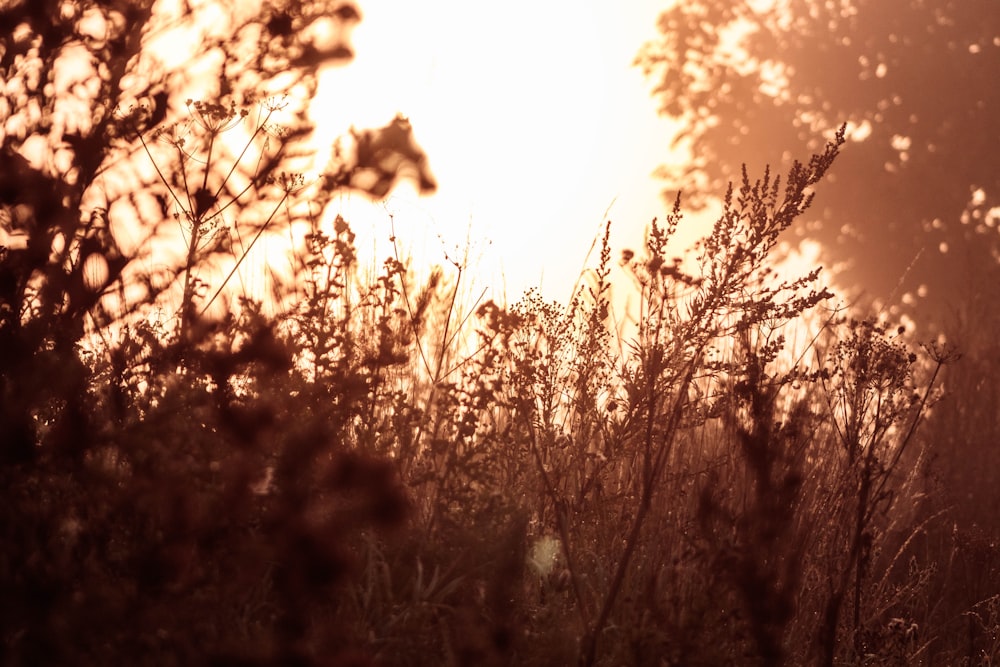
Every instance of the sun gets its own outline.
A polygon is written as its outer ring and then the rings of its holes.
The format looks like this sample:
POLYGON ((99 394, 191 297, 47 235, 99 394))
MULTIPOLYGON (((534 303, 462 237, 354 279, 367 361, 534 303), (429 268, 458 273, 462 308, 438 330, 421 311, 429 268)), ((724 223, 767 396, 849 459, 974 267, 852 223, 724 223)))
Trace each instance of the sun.
MULTIPOLYGON (((529 287, 539 287, 552 298, 566 299, 606 215, 614 219, 614 234, 621 243, 637 245, 646 224, 663 210, 659 183, 651 174, 664 161, 680 158, 668 149, 675 127, 658 116, 644 78, 631 62, 643 41, 655 35, 655 19, 660 8, 656 2, 618 3, 607 1, 533 3, 521 0, 490 7, 453 0, 433 0, 421 4, 396 1, 360 4, 363 17, 351 36, 356 56, 348 66, 325 69, 312 112, 319 147, 355 124, 375 126, 401 113, 412 122, 416 138, 427 153, 439 187, 433 196, 416 200, 404 189, 392 194, 398 235, 433 253, 426 261, 441 260, 440 248, 460 246, 471 238, 481 250, 477 273, 513 299, 529 287)), ((384 233, 387 223, 383 202, 370 207, 352 198, 341 212, 362 228, 384 233)))

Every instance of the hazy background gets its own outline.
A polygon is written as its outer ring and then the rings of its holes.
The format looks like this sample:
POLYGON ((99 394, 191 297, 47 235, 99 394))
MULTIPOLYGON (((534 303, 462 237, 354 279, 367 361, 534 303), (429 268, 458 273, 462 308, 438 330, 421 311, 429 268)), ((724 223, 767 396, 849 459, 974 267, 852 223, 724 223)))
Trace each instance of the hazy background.
POLYGON ((656 36, 655 20, 665 3, 646 0, 624 3, 607 0, 587 2, 516 0, 501 4, 438 0, 422 3, 394 0, 361 4, 363 18, 352 34, 356 57, 348 66, 325 71, 314 113, 321 135, 330 139, 350 124, 374 126, 385 122, 398 111, 408 116, 438 180, 440 190, 431 198, 419 198, 402 186, 383 204, 370 205, 359 195, 345 195, 339 207, 360 232, 372 228, 376 235, 387 233, 387 211, 395 215, 398 235, 431 261, 440 261, 443 247, 453 254, 471 240, 470 268, 487 284, 514 300, 528 287, 541 285, 549 298, 567 299, 605 215, 613 220, 614 245, 638 245, 645 225, 664 210, 659 195, 663 185, 651 175, 658 165, 675 157, 668 150, 673 125, 657 116, 649 85, 633 63, 641 43, 656 36))
POLYGON ((968 331, 990 299, 998 253, 997 160, 1000 132, 996 81, 1000 80, 1000 9, 995 0, 944 1, 935 4, 861 1, 848 7, 790 2, 720 3, 519 1, 497 5, 438 0, 416 6, 405 2, 362 3, 363 19, 354 32, 355 61, 325 74, 314 116, 331 138, 348 126, 382 123, 398 111, 408 115, 440 181, 436 196, 420 200, 403 188, 375 207, 345 193, 339 207, 356 226, 381 236, 390 212, 416 255, 431 263, 471 241, 470 266, 483 281, 514 300, 526 287, 540 285, 549 298, 566 299, 605 216, 613 220, 614 249, 639 245, 644 227, 665 209, 659 193, 684 189, 688 223, 680 231, 690 241, 706 228, 692 216, 695 207, 721 195, 746 162, 754 179, 770 164, 777 174, 820 149, 840 124, 847 124, 849 143, 830 178, 819 187, 817 205, 789 236, 824 249, 819 261, 851 302, 888 310, 908 324, 921 322, 973 346, 968 331), (652 40, 644 55, 649 77, 633 64, 642 46, 652 40), (669 146, 677 131, 685 134, 676 153, 669 146), (662 180, 651 177, 657 166, 666 166, 662 180), (678 120, 666 121, 657 108, 678 120))

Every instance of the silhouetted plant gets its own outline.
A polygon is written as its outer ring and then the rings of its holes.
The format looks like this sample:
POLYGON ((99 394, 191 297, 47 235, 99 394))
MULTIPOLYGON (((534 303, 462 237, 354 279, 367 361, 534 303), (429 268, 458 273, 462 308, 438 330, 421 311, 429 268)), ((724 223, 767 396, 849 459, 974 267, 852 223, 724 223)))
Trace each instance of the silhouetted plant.
POLYGON ((596 616, 584 640, 580 663, 590 665, 596 660, 598 638, 602 634, 622 588, 656 494, 681 432, 698 423, 698 410, 690 395, 707 369, 705 356, 712 343, 771 320, 790 320, 828 296, 828 292, 811 290, 800 294, 816 276, 768 286, 765 260, 781 234, 812 202, 811 188, 820 180, 834 160, 843 141, 842 131, 824 153, 813 157, 808 166, 797 163, 791 168, 782 194, 781 183, 767 172, 761 181, 751 182, 745 172, 739 191, 727 193, 724 209, 709 236, 700 244, 696 258, 699 271, 694 276, 686 275, 670 258, 668 243, 681 218, 679 199, 665 225, 654 223, 646 243, 646 257, 630 262, 643 291, 643 310, 640 314, 634 359, 625 360, 624 388, 635 423, 638 457, 634 486, 635 510, 614 573, 598 607, 596 616))
MULTIPOLYGON (((210 47, 225 71, 202 102, 177 103, 182 73, 168 72, 132 97, 99 76, 107 101, 80 132, 70 170, 48 171, 28 158, 28 132, 5 122, 0 192, 5 248, 0 249, 0 618, 4 664, 571 664, 900 664, 934 658, 985 662, 996 657, 993 535, 966 525, 951 532, 929 452, 957 418, 933 390, 951 349, 927 345, 925 362, 877 319, 840 321, 837 311, 799 344, 793 332, 830 297, 815 272, 784 281, 770 270, 779 237, 805 209, 843 144, 843 134, 785 178, 742 176, 710 234, 688 254, 673 248, 681 202, 650 228, 642 253, 624 252, 623 265, 640 298, 628 322, 613 322, 610 228, 600 237, 600 259, 565 306, 532 291, 511 305, 472 294, 467 257, 424 268, 398 252, 381 262, 359 257, 349 220, 322 212, 338 188, 356 187, 380 197, 404 174, 425 190, 434 184, 405 118, 345 136, 315 180, 297 175, 309 129, 301 99, 269 97, 282 70, 309 96, 318 59, 347 57, 342 41, 324 42, 316 22, 356 20, 347 5, 284 3, 247 13, 234 40, 210 47), (303 240, 290 249, 291 272, 256 291, 237 288, 263 242, 279 228, 303 240), (128 214, 174 240, 177 262, 161 270, 147 269, 142 256, 152 239, 124 244, 128 214), (94 198, 101 168, 109 186, 106 199, 94 198), (935 430, 919 429, 932 403, 935 430)), ((38 52, 48 72, 80 24, 21 4, 0 12, 12 28, 0 60, 38 98, 48 95, 21 64, 38 52)), ((90 3, 116 26, 111 41, 92 45, 122 77, 143 59, 154 33, 115 21, 150 19, 149 8, 90 3)))
MULTIPOLYGON (((207 49, 241 54, 222 60, 217 103, 189 103, 189 115, 166 127, 178 73, 148 76, 154 37, 152 3, 83 2, 66 5, 13 3, 0 10, 3 78, 20 91, 4 107, 0 196, 4 248, 0 248, 0 444, 2 451, 0 524, 6 546, 0 563, 5 664, 148 663, 304 664, 345 654, 358 642, 322 623, 355 556, 351 540, 369 529, 397 525, 408 507, 392 467, 375 455, 345 446, 354 426, 347 408, 308 413, 288 405, 291 394, 309 404, 310 391, 292 371, 296 359, 277 323, 250 299, 207 319, 205 311, 229 279, 216 282, 206 269, 210 260, 230 254, 236 268, 279 211, 290 222, 285 200, 305 183, 281 171, 309 130, 302 107, 290 110, 293 126, 281 131, 266 114, 279 109, 272 100, 256 107, 247 93, 246 77, 270 84, 279 71, 289 84, 306 82, 306 98, 318 64, 346 54, 318 50, 312 33, 289 34, 268 6, 220 16, 235 28, 207 49), (170 220, 186 233, 180 265, 153 273, 143 268, 150 241, 170 220), (69 58, 85 64, 79 85, 68 91, 61 69, 69 58), (237 132, 261 108, 235 153, 223 133, 237 132), (176 277, 184 277, 178 301, 158 301, 176 277), (255 28, 263 28, 258 51, 237 46, 255 28), (126 243, 130 212, 144 241, 126 243), (181 317, 156 316, 155 306, 180 307, 181 317), (238 243, 249 229, 248 247, 226 247, 230 231, 238 243), (271 212, 255 222, 254 206, 271 212)), ((388 139, 378 131, 357 131, 353 137, 382 146, 373 164, 361 164, 357 151, 331 163, 332 181, 322 183, 326 200, 363 168, 390 185, 408 161, 421 159, 407 127, 401 135, 396 122, 388 139)), ((323 3, 286 3, 288 23, 297 31, 318 21, 353 20, 349 12, 322 15, 323 3)), ((200 8, 186 7, 174 19, 193 22, 200 8)), ((420 162, 421 188, 433 184, 420 162)))
MULTIPOLYGON (((922 419, 933 384, 942 365, 950 359, 946 354, 935 355, 933 374, 921 394, 913 384, 912 369, 918 356, 888 334, 887 329, 871 320, 851 321, 848 325, 849 333, 833 346, 825 389, 836 437, 846 457, 844 491, 853 519, 848 534, 848 548, 839 583, 833 584, 827 605, 822 633, 818 638, 823 664, 833 665, 835 636, 838 631, 840 608, 853 578, 852 636, 855 656, 864 655, 861 622, 863 584, 868 572, 877 535, 872 525, 873 519, 893 502, 896 490, 892 483, 900 462, 913 438, 918 420, 922 419)), ((905 331, 900 326, 897 336, 905 331)))

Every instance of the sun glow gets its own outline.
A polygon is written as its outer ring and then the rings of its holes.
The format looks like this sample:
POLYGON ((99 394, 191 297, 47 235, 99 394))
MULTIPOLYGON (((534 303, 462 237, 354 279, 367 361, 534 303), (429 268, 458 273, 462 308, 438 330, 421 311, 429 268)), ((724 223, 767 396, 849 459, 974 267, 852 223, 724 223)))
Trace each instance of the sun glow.
POLYGON ((407 187, 397 189, 388 201, 372 204, 345 196, 339 210, 360 232, 386 236, 391 212, 398 236, 429 262, 441 261, 441 251, 472 243, 473 271, 499 292, 495 296, 516 299, 525 288, 540 285, 550 298, 566 299, 606 216, 613 220, 616 244, 638 246, 644 226, 664 209, 652 171, 671 156, 668 150, 672 126, 658 117, 641 72, 630 65, 642 41, 655 35, 655 19, 662 3, 647 1, 627 4, 595 0, 582 5, 563 0, 538 4, 522 0, 491 8, 452 0, 433 0, 427 3, 387 2, 362 4, 363 19, 354 32, 355 61, 324 72, 313 112, 320 147, 352 124, 378 125, 400 112, 409 118, 440 186, 435 196, 419 199, 407 187))

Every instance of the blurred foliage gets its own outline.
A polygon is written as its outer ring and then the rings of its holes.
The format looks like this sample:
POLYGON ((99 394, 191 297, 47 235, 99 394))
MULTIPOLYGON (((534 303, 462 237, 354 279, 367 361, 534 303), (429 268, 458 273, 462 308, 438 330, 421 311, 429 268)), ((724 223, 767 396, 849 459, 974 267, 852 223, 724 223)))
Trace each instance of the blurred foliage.
MULTIPOLYGON (((142 3, 10 3, 0 10, 5 83, 0 212, 0 665, 94 664, 175 665, 581 665, 991 664, 999 658, 996 526, 970 524, 954 512, 942 482, 952 470, 935 459, 939 440, 967 435, 976 424, 938 419, 924 432, 924 417, 940 407, 939 373, 956 355, 941 346, 918 347, 879 317, 853 319, 831 309, 817 270, 786 280, 772 270, 779 239, 808 211, 845 144, 843 132, 779 177, 767 170, 741 171, 711 232, 683 258, 669 244, 683 218, 680 201, 650 228, 642 251, 623 253, 622 267, 640 293, 630 339, 613 339, 609 227, 597 263, 565 306, 530 293, 512 305, 462 298, 471 268, 458 260, 422 271, 398 253, 367 271, 348 220, 320 213, 342 187, 382 197, 401 176, 428 190, 434 181, 404 117, 375 130, 355 130, 323 158, 322 176, 311 183, 292 167, 309 158, 306 108, 318 65, 350 54, 331 22, 354 22, 358 12, 340 3, 176 4, 165 25, 142 3), (259 300, 230 282, 256 241, 273 229, 298 233, 290 275, 259 300), (150 51, 173 20, 191 30, 213 76, 191 78, 195 66, 172 69, 150 51), (61 61, 88 51, 82 80, 66 88, 61 61), (177 250, 161 268, 150 268, 148 250, 177 250), (59 115, 73 95, 89 112, 59 115), (197 101, 184 89, 195 82, 209 86, 197 101), (148 234, 137 244, 126 221, 148 234)), ((950 382, 967 395, 984 389, 957 373, 950 382)))
POLYGON ((956 313, 968 317, 975 312, 971 297, 985 290, 993 295, 1000 255, 1000 159, 995 147, 1000 138, 1000 103, 996 83, 1000 75, 1000 14, 992 0, 783 0, 725 3, 697 0, 673 3, 659 18, 660 37, 645 46, 637 60, 655 83, 654 94, 663 113, 683 121, 678 141, 692 151, 690 163, 662 169, 670 191, 682 189, 692 202, 721 191, 745 162, 758 169, 818 149, 820 139, 847 122, 852 142, 830 177, 818 207, 795 226, 799 237, 821 242, 824 263, 846 266, 837 282, 891 307, 914 298, 901 309, 923 325, 944 329, 956 313))

